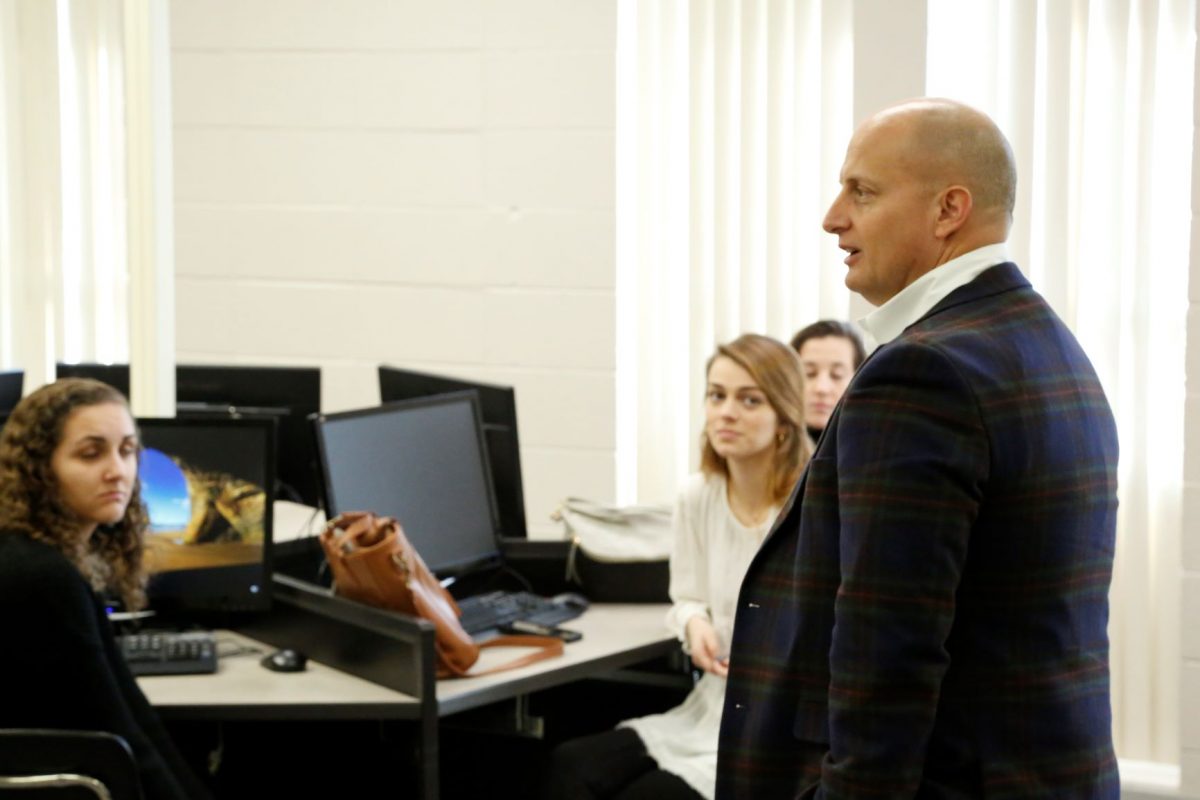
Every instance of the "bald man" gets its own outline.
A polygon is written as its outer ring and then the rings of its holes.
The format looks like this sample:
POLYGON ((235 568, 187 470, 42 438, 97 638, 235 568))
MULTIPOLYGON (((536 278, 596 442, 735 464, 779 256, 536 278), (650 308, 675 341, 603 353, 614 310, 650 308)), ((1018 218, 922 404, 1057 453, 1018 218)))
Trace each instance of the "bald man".
POLYGON ((1098 378, 1076 339, 1005 255, 1015 197, 1015 168, 1008 142, 988 116, 950 100, 920 99, 889 108, 868 119, 852 136, 841 173, 841 189, 823 223, 847 255, 846 285, 877 307, 862 323, 878 344, 833 413, 812 461, 743 580, 736 617, 718 760, 718 798, 1118 798, 1119 784, 1110 731, 1107 601, 1114 552, 1118 445, 1114 421, 1098 378))

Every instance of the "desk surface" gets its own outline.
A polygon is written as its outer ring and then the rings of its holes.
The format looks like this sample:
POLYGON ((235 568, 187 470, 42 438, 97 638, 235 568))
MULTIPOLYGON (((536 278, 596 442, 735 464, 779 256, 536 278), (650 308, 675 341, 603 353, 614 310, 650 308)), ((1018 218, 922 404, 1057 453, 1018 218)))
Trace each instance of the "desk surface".
MULTIPOLYGON (((678 646, 666 629, 665 616, 669 606, 654 604, 595 604, 579 618, 562 623, 562 627, 583 632, 583 639, 565 645, 563 656, 546 660, 520 669, 479 677, 438 681, 437 692, 440 716, 475 707, 497 700, 604 673, 666 653, 678 646)), ((516 657, 527 650, 497 647, 483 650, 475 669, 485 669, 516 657)))
MULTIPOLYGON (((341 718, 413 719, 420 713, 418 699, 312 661, 302 673, 278 673, 263 668, 258 661, 274 649, 229 631, 219 631, 220 668, 215 675, 141 677, 137 680, 152 704, 167 716, 222 719, 341 718), (245 647, 245 653, 224 654, 245 647)), ((664 627, 665 605, 595 604, 582 616, 563 625, 582 632, 582 640, 565 645, 564 655, 522 668, 477 678, 442 680, 436 684, 439 716, 614 670, 666 653, 676 645, 664 627)), ((477 669, 504 662, 522 650, 494 647, 483 651, 477 669)))
POLYGON ((219 662, 218 673, 211 675, 147 676, 138 678, 139 685, 152 704, 166 715, 210 718, 257 718, 272 719, 317 716, 324 718, 411 718, 419 701, 415 698, 312 661, 304 671, 295 673, 274 672, 261 666, 260 659, 276 649, 230 631, 217 631, 219 662))

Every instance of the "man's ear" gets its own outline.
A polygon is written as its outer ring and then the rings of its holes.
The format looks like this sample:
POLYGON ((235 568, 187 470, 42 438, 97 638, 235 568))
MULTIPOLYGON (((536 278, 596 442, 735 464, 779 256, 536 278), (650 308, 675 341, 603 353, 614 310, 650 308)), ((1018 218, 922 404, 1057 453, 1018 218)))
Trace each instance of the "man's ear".
POLYGON ((973 199, 968 189, 960 185, 952 185, 944 190, 938 197, 938 214, 935 226, 935 235, 940 239, 945 239, 961 228, 968 220, 973 208, 973 199))

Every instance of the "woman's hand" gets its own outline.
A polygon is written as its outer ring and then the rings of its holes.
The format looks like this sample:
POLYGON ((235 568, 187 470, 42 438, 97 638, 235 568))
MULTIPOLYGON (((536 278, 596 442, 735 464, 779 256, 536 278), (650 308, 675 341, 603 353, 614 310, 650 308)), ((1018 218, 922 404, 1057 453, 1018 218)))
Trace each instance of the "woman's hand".
POLYGON ((728 659, 720 650, 719 638, 712 624, 707 618, 698 615, 692 617, 687 623, 685 632, 691 655, 692 661, 698 668, 721 677, 726 677, 728 673, 728 659))

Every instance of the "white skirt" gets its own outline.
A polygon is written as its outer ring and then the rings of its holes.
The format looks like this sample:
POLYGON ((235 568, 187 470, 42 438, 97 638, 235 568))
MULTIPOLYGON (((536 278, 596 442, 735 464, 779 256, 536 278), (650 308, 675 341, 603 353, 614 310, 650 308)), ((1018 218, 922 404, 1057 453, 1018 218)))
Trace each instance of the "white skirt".
POLYGON ((633 729, 642 740, 650 756, 654 758, 660 768, 679 776, 707 800, 714 798, 719 730, 724 700, 726 679, 706 672, 682 704, 664 713, 624 721, 617 726, 633 729))

